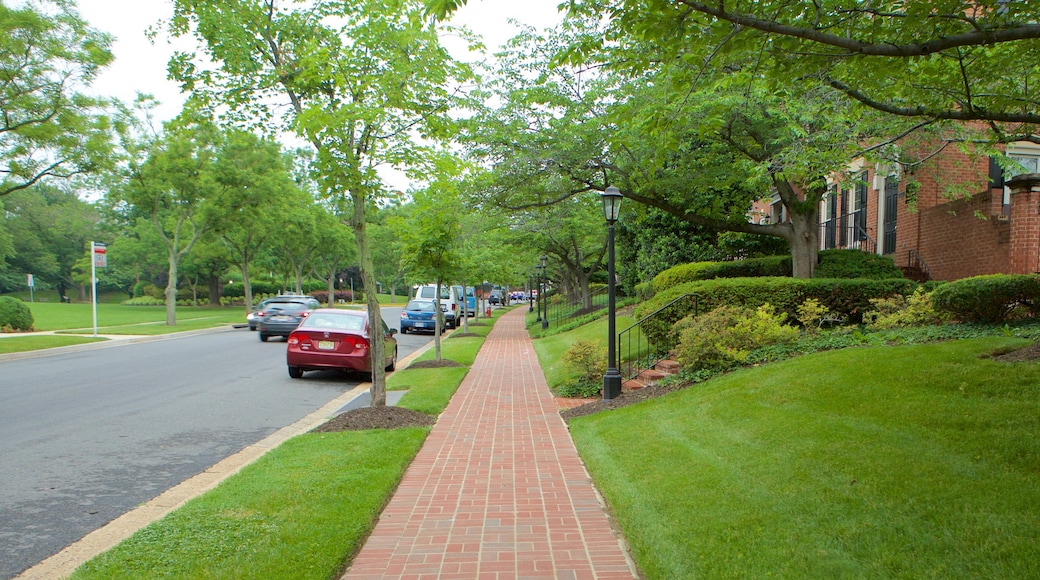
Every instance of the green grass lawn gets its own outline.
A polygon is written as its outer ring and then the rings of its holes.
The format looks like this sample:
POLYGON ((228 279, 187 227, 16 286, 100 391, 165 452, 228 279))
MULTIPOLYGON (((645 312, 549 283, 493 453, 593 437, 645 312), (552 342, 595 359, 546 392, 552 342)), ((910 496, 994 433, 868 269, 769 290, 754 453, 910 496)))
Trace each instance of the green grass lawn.
MULTIPOLYGON (((177 307, 177 327, 165 326, 166 315, 164 306, 125 306, 117 304, 98 304, 97 309, 98 333, 111 334, 155 334, 240 323, 245 324, 245 311, 243 307, 224 307, 220 308, 198 307, 177 307), (156 326, 163 328, 148 328, 156 326)), ((72 330, 93 332, 93 305, 77 303, 69 304, 36 302, 29 305, 34 318, 34 326, 37 331, 72 330)))
POLYGON ((1040 364, 1002 363, 979 357, 1022 340, 991 338, 912 346, 857 348, 815 354, 732 373, 655 400, 571 421, 571 433, 599 488, 611 506, 638 563, 648 578, 823 578, 839 577, 1040 578, 1040 521, 1036 517, 1040 494, 1040 364))
POLYGON ((103 338, 51 335, 35 335, 33 336, 17 336, 0 338, 0 354, 32 351, 108 340, 103 338))
POLYGON ((408 429, 306 434, 292 438, 210 492, 194 500, 77 569, 71 578, 310 578, 324 580, 335 577, 350 556, 367 535, 384 504, 428 433, 428 429, 408 429))

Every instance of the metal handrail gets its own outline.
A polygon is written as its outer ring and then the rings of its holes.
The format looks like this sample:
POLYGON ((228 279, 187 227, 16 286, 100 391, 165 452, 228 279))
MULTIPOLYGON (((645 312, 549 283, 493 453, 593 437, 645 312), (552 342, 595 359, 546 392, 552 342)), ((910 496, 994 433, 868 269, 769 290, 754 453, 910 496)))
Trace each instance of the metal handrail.
POLYGON ((921 255, 914 249, 910 249, 908 255, 908 267, 912 269, 916 267, 918 269, 922 272, 926 280, 931 280, 931 275, 930 268, 921 255))
POLYGON ((681 295, 618 333, 616 337, 622 376, 624 380, 630 380, 650 369, 665 358, 673 345, 669 344, 651 344, 651 340, 641 329, 645 322, 658 317, 681 301, 693 300, 693 316, 699 315, 699 294, 694 293, 681 295), (633 339, 635 343, 635 353, 633 357, 633 339), (625 345, 625 338, 629 339, 625 345))

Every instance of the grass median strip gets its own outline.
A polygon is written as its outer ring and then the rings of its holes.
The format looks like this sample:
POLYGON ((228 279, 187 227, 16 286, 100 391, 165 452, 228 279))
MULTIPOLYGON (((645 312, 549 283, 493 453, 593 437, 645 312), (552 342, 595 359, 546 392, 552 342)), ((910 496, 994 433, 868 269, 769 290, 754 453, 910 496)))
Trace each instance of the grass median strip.
POLYGON ((13 336, 0 338, 0 354, 5 354, 32 351, 97 342, 107 341, 109 339, 103 338, 51 335, 36 335, 34 336, 13 336))
POLYGON ((334 576, 367 536, 373 522, 428 433, 428 429, 405 429, 356 431, 332 433, 308 433, 289 440, 207 494, 193 500, 161 520, 141 530, 115 548, 88 562, 73 574, 72 579, 101 578, 311 578, 325 580, 334 576))

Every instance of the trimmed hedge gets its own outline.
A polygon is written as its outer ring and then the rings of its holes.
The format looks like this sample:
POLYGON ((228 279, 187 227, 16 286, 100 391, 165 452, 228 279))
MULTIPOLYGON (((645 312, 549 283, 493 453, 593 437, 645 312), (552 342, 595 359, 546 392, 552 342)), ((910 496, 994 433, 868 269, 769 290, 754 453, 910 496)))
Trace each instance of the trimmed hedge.
POLYGON ((894 263, 891 258, 857 250, 837 249, 819 251, 819 263, 813 275, 814 278, 859 278, 880 279, 903 278, 904 274, 894 263))
POLYGON ((768 256, 768 257, 722 262, 697 262, 678 265, 661 272, 652 280, 652 287, 655 292, 661 292, 680 284, 689 282, 719 278, 774 277, 790 276, 792 272, 791 256, 768 256))
POLYGON ((22 301, 16 298, 9 296, 0 296, 0 330, 8 331, 12 330, 29 331, 33 330, 34 320, 32 313, 28 306, 22 301))
POLYGON ((1028 315, 1035 316, 1040 314, 1040 276, 1023 274, 1015 275, 996 274, 967 278, 946 283, 935 289, 931 296, 934 309, 950 314, 962 322, 978 322, 995 323, 1028 315))
MULTIPOLYGON (((803 279, 776 277, 755 278, 723 278, 685 283, 665 290, 636 308, 634 315, 638 319, 650 314, 685 294, 698 294, 697 310, 702 314, 721 306, 738 306, 746 308, 757 308, 767 303, 797 320, 797 307, 806 300, 814 298, 832 313, 846 318, 853 323, 861 322, 863 313, 871 309, 871 299, 890 297, 897 294, 905 296, 913 292, 917 286, 915 282, 905 279, 803 279)), ((652 341, 674 346, 673 324, 693 312, 693 301, 681 301, 668 309, 665 315, 644 324, 644 331, 652 341)))

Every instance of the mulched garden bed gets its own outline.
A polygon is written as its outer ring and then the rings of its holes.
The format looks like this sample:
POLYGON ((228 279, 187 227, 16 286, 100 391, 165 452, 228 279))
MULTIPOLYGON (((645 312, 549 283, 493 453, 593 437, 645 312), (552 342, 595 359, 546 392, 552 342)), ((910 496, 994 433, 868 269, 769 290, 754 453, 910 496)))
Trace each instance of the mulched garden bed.
POLYGON ((436 422, 436 417, 406 408, 391 406, 383 407, 364 407, 348 411, 336 416, 312 431, 321 433, 330 432, 376 429, 389 429, 433 426, 436 422))

